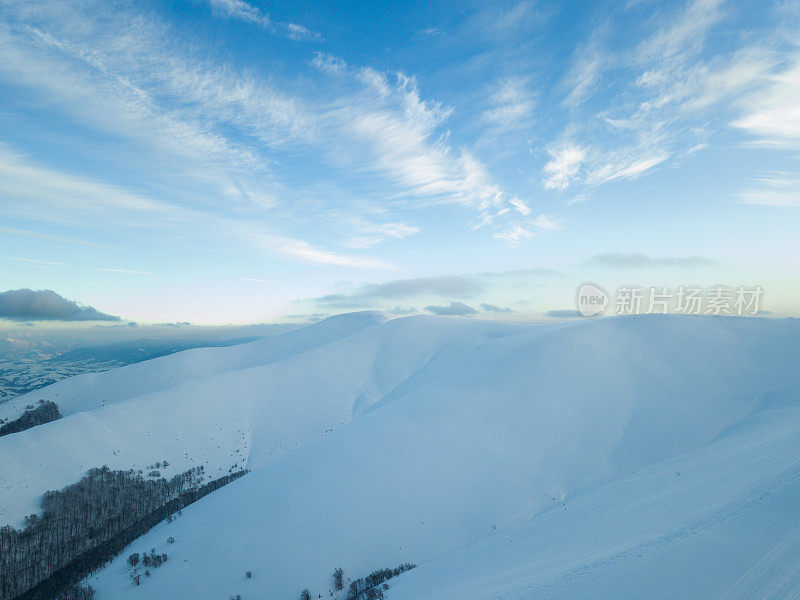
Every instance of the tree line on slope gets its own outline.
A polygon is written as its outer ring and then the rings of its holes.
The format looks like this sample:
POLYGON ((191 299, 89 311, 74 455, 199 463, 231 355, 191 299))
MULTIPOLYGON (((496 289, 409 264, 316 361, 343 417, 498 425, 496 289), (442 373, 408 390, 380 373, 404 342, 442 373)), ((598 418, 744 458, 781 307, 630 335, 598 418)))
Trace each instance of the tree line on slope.
MULTIPOLYGON (((393 569, 388 568, 376 570, 365 577, 354 580, 350 583, 345 600, 380 600, 384 598, 384 593, 389 587, 386 581, 416 567, 414 563, 404 563, 393 569)), ((344 576, 342 568, 336 568, 333 573, 334 589, 338 592, 344 590, 344 576)), ((306 588, 300 593, 300 600, 313 600, 310 591, 306 588)), ((333 597, 333 592, 329 590, 329 595, 333 597)))
POLYGON ((67 593, 72 585, 119 553, 127 544, 176 511, 244 474, 241 470, 203 485, 203 466, 191 469, 172 478, 147 479, 135 471, 113 471, 105 467, 92 469, 81 480, 58 491, 44 493, 41 516, 31 515, 25 518, 25 527, 20 531, 8 525, 0 529, 0 600, 49 600, 67 593))
POLYGON ((21 416, 0 426, 0 437, 14 433, 21 432, 36 426, 57 420, 62 417, 58 407, 54 402, 41 400, 37 406, 28 406, 21 416))

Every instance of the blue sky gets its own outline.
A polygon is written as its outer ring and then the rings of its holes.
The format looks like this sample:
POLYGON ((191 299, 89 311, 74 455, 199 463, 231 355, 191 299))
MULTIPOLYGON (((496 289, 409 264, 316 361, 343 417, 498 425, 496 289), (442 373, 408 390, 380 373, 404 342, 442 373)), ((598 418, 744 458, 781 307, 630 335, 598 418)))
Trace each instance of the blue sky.
POLYGON ((540 319, 550 310, 573 309, 575 288, 587 279, 603 286, 761 285, 765 308, 775 314, 800 315, 798 231, 800 204, 800 2, 647 2, 339 3, 224 0, 69 2, 0 0, 0 261, 4 288, 51 289, 111 314, 142 322, 239 323, 311 316, 361 309, 466 313, 494 318, 540 319))

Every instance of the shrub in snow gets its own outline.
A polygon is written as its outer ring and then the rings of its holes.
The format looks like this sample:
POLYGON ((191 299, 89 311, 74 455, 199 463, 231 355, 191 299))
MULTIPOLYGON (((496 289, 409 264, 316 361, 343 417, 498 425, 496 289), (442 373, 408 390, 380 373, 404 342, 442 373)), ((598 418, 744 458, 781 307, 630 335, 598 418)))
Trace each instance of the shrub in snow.
POLYGON ((334 587, 337 592, 343 590, 343 568, 336 568, 333 574, 334 582, 334 587))

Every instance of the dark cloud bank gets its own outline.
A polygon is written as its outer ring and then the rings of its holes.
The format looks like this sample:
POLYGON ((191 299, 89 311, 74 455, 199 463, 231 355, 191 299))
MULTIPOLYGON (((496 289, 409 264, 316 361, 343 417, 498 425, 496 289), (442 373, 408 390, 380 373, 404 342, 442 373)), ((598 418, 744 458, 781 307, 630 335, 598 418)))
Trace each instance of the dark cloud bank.
POLYGON ((0 292, 0 318, 18 321, 56 320, 61 321, 121 321, 120 317, 107 314, 99 311, 93 307, 82 305, 72 300, 68 300, 51 290, 18 289, 0 292))

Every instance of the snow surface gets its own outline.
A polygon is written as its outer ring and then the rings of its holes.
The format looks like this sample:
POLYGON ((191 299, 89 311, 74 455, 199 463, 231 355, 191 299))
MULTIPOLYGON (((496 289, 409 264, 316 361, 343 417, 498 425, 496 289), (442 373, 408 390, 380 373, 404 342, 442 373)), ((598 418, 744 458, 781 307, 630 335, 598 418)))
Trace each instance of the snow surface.
POLYGON ((596 319, 558 324, 511 324, 426 316, 390 319, 376 313, 355 313, 244 346, 189 351, 96 375, 72 378, 16 400, 26 403, 43 398, 65 404, 65 419, 0 439, 0 519, 13 524, 35 509, 42 492, 77 480, 90 466, 135 467, 169 459, 168 476, 200 463, 213 474, 245 466, 252 472, 187 508, 173 523, 162 523, 132 545, 131 551, 156 550, 169 553, 169 561, 136 587, 131 584, 123 555, 91 579, 100 599, 227 598, 296 598, 303 587, 327 597, 335 566, 353 578, 407 561, 420 566, 390 582, 389 600, 567 598, 786 598, 800 593, 800 405, 798 401, 800 322, 795 320, 662 316, 596 319))

